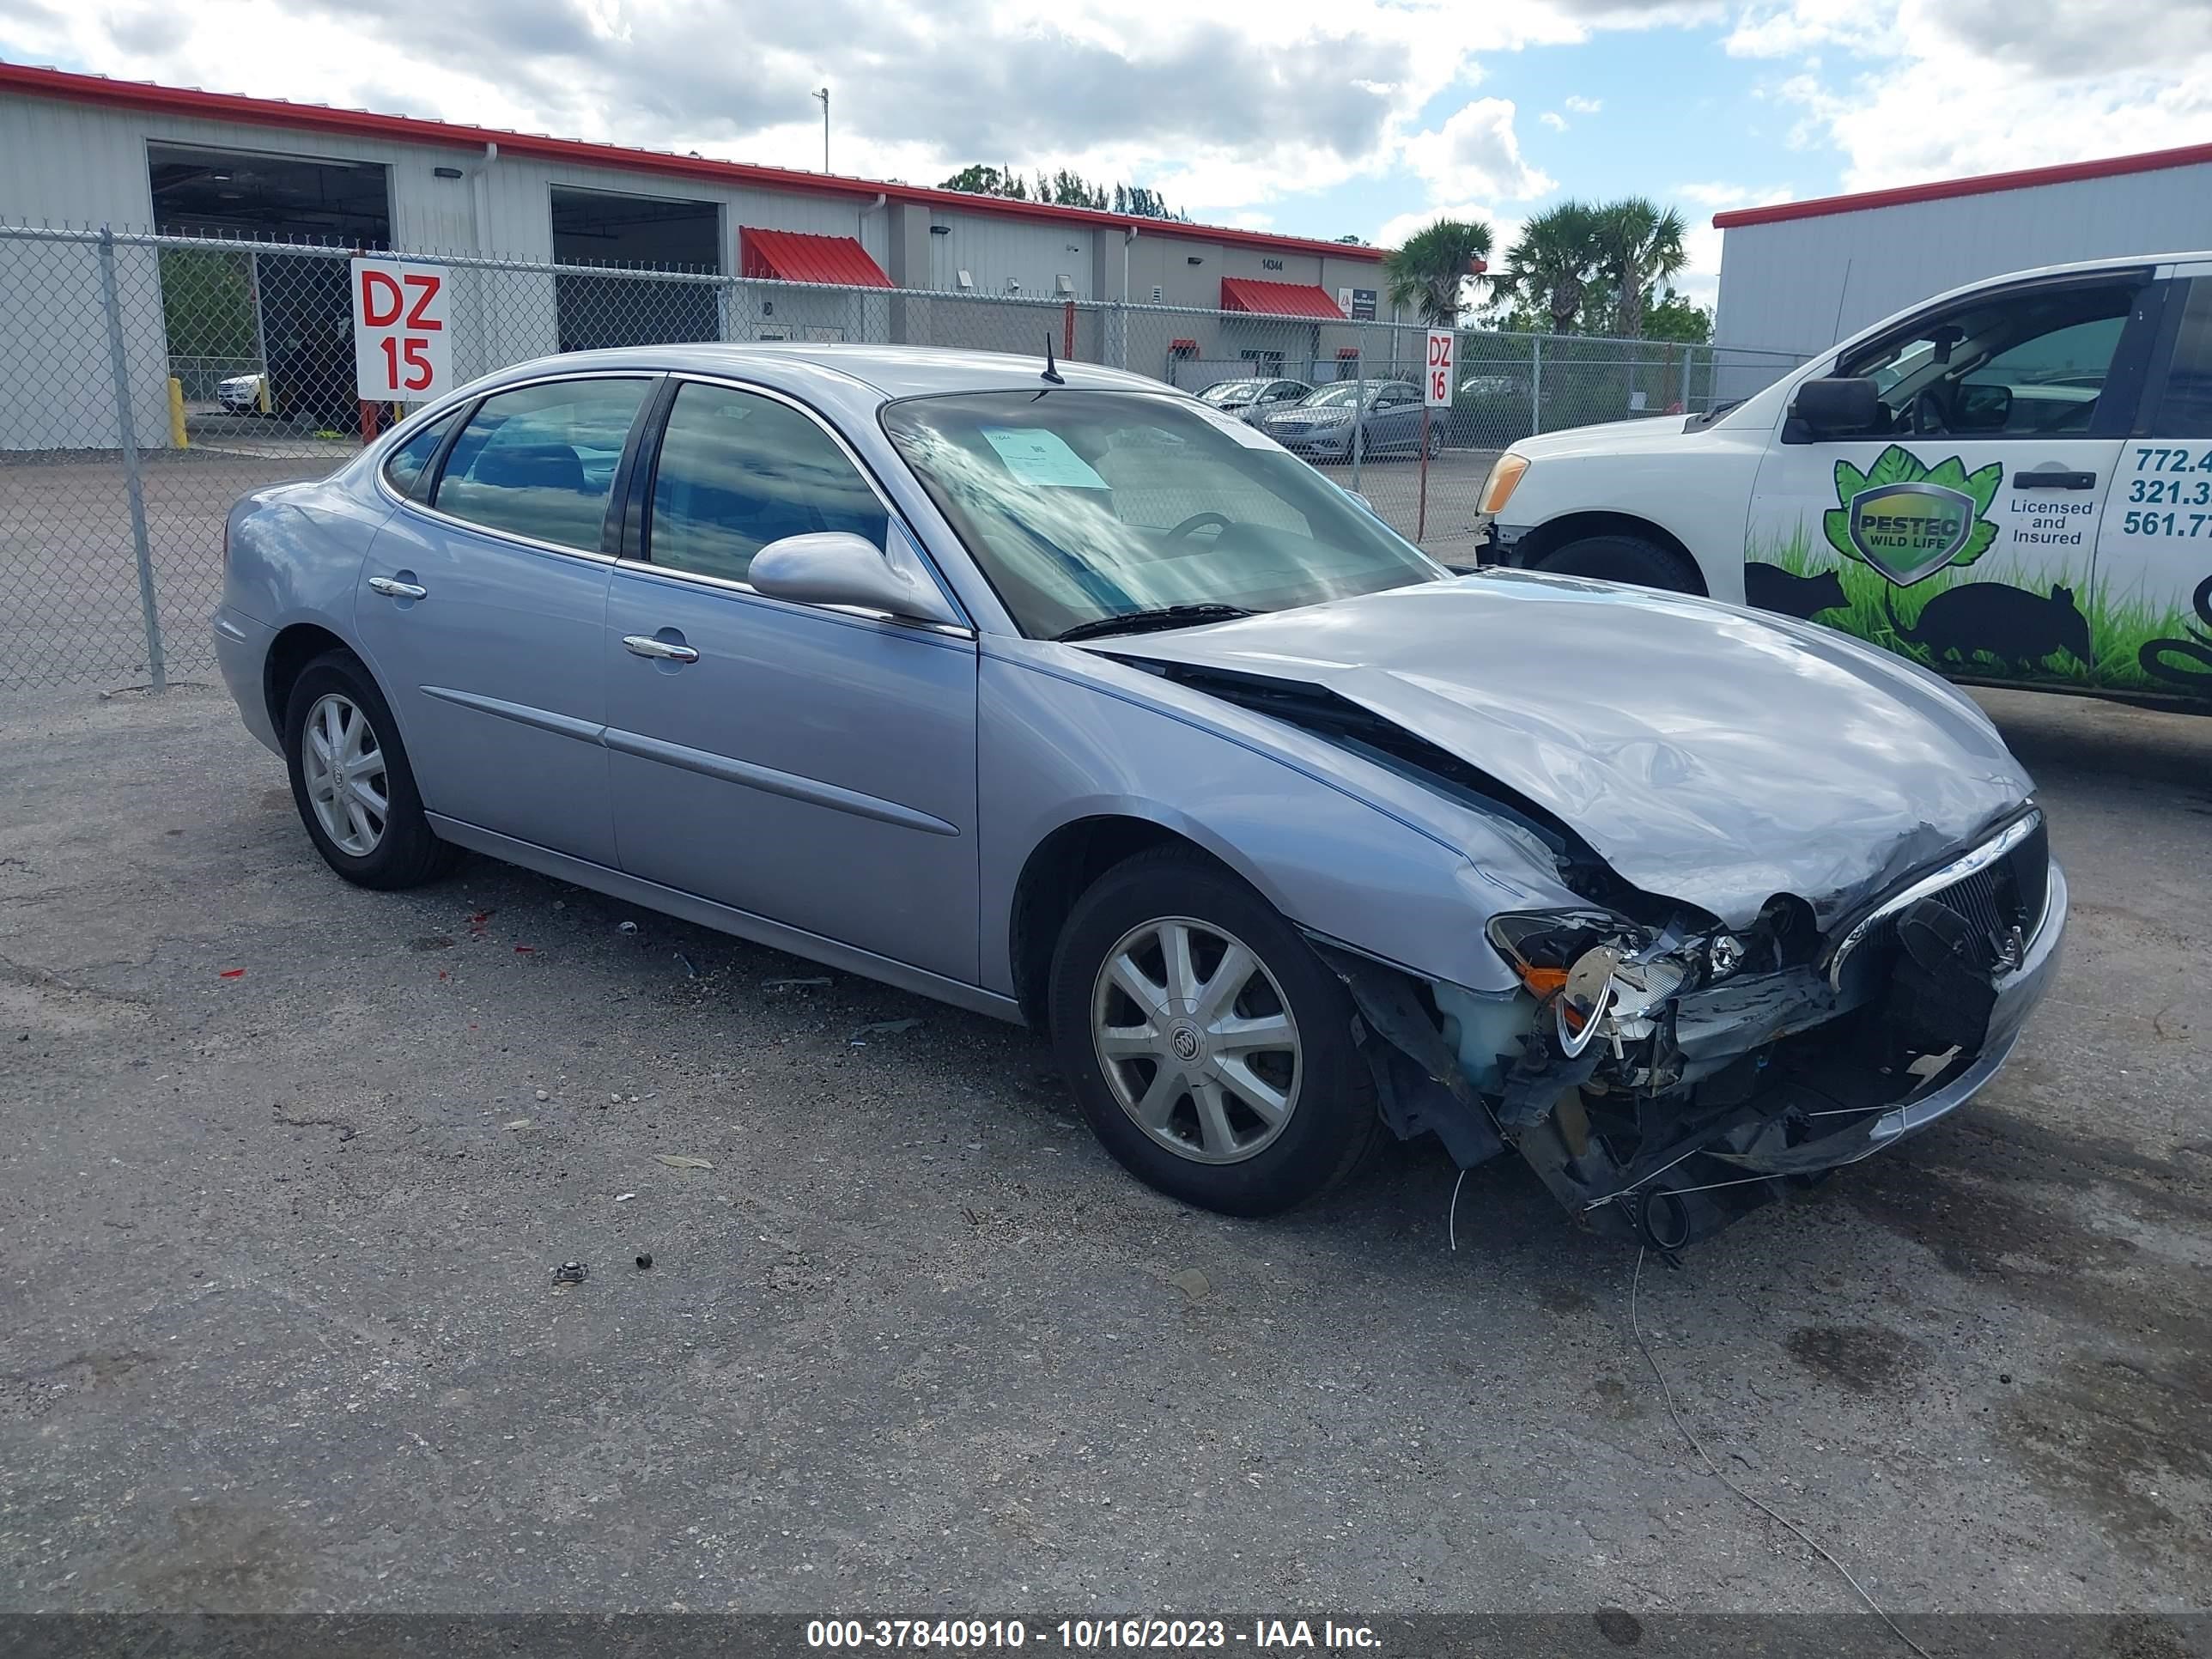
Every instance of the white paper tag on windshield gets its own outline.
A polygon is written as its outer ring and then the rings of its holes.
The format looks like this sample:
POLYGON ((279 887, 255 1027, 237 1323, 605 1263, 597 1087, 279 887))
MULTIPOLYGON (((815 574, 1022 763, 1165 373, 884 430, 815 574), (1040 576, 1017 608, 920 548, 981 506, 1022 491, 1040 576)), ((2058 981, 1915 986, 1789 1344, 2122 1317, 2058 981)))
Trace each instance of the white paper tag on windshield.
POLYGON ((1017 480, 1025 484, 1108 490, 1111 486, 1055 433, 1033 428, 1013 429, 983 427, 981 431, 1017 480))

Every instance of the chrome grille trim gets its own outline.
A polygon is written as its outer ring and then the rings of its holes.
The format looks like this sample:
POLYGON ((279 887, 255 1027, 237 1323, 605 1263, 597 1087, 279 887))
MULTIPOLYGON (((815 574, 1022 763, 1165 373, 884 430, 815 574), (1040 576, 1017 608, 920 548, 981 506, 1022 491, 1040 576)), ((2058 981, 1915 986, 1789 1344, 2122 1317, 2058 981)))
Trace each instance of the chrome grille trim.
MULTIPOLYGON (((2039 810, 2032 810, 2006 827, 2002 832, 1945 866, 1931 872, 1897 891, 1859 920, 1832 948, 1825 968, 1832 989, 1840 990, 1844 968, 1853 953, 1899 912, 1921 899, 1954 887, 1993 867, 2042 831, 2044 820, 2039 810)), ((2048 908, 2048 858, 2045 872, 2029 900, 2027 929, 2031 934, 2039 929, 2048 908)))

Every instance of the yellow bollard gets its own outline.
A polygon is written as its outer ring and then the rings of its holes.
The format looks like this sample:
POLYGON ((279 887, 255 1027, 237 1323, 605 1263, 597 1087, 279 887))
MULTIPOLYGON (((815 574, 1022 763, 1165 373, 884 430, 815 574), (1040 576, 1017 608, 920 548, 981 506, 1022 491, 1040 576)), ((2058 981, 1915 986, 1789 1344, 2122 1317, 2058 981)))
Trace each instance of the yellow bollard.
POLYGON ((167 401, 170 443, 173 447, 179 449, 189 447, 189 438, 185 425, 183 392, 180 379, 172 376, 167 381, 167 401))

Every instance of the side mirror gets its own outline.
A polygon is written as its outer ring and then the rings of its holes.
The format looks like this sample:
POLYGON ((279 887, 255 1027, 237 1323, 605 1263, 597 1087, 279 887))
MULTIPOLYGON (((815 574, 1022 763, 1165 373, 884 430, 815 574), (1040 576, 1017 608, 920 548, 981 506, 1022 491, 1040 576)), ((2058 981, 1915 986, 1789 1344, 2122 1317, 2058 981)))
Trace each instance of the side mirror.
POLYGON ((2000 384, 1963 382, 1954 391, 1949 428, 1954 434, 2003 432, 2009 421, 2013 399, 2011 387, 2000 384))
POLYGON ((1797 387, 1789 416, 1814 436, 1869 433, 1876 430, 1882 420, 1882 408, 1875 380, 1863 377, 1824 377, 1806 380, 1797 387))
POLYGON ((936 586, 915 574, 896 568, 884 551, 862 537, 848 532, 805 533, 778 539, 758 550, 751 562, 745 579, 757 591, 779 599, 811 605, 848 606, 882 612, 901 618, 957 625, 959 620, 936 586))

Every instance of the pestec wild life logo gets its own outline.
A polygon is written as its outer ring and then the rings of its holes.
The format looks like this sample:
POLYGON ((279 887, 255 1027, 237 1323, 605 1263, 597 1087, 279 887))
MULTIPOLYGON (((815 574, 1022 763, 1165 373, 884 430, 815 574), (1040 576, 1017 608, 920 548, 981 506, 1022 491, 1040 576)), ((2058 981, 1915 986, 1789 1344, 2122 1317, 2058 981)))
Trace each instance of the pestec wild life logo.
POLYGON ((1945 567, 1971 565, 1994 543, 1999 527, 1985 517, 2002 479, 2002 465, 1996 462, 1968 474, 1956 455, 1929 468, 1899 446, 1891 445, 1866 472, 1840 459, 1834 468, 1838 506, 1823 514, 1823 530, 1828 543, 1844 556, 1868 564, 1896 586, 1911 586, 1945 567))

